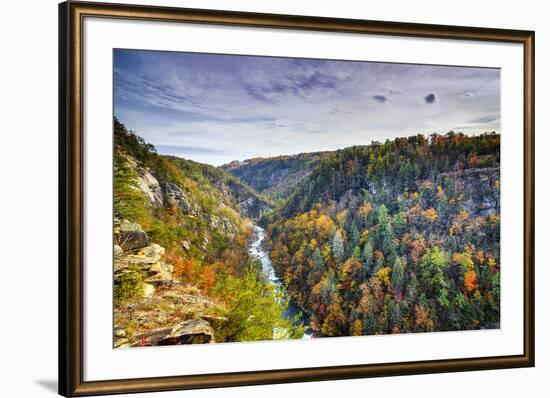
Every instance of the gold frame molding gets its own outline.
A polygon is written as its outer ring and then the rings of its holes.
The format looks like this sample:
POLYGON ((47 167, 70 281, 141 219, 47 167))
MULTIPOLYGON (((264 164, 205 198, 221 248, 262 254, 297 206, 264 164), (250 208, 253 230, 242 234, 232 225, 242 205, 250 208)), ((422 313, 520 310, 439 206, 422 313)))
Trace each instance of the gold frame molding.
POLYGON ((67 397, 93 395, 221 387, 402 375, 524 367, 533 367, 535 361, 534 226, 534 31, 526 31, 373 21, 191 9, 68 1, 59 5, 59 254, 59 393, 67 397), (82 154, 83 150, 82 109, 83 90, 82 79, 82 25, 85 17, 95 17, 231 25, 285 29, 292 29, 468 40, 516 43, 523 45, 524 53, 524 192, 524 317, 523 321, 524 343, 523 355, 423 361, 362 365, 290 369, 199 375, 188 375, 117 380, 83 381, 82 321, 83 309, 83 271, 82 154))

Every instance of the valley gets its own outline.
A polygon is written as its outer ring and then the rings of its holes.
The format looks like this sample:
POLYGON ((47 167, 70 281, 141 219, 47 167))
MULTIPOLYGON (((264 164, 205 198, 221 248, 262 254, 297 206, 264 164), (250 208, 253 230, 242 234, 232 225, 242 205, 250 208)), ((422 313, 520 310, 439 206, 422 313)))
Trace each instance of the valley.
POLYGON ((115 119, 114 264, 114 347, 121 348, 179 344, 211 343, 499 328, 500 313, 500 135, 494 133, 472 136, 451 132, 445 135, 416 135, 337 150, 236 161, 217 167, 157 153, 155 148, 115 119))

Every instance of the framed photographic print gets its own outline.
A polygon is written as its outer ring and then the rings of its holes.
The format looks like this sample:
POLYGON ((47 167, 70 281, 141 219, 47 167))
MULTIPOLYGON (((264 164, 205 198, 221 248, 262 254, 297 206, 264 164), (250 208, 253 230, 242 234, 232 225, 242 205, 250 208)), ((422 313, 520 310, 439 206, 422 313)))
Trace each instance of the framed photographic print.
POLYGON ((524 31, 80 2, 60 3, 60 285, 59 389, 64 396, 124 393, 534 366, 534 32, 524 31))

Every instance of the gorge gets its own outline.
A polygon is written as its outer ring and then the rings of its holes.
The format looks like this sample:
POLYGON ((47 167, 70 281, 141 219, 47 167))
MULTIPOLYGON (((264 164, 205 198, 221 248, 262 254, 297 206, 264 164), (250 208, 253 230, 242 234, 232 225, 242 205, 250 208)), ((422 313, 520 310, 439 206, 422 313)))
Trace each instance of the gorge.
POLYGON ((118 348, 157 345, 234 342, 262 340, 478 329, 500 327, 500 135, 493 133, 472 136, 451 132, 445 135, 418 135, 331 151, 252 159, 217 167, 157 153, 154 148, 115 119, 115 189, 114 346, 118 348))

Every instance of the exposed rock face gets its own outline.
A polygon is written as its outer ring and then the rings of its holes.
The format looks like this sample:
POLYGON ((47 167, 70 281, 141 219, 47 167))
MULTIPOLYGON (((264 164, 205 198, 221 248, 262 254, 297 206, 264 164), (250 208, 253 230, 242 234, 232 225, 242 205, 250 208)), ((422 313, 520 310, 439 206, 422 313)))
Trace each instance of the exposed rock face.
POLYGON ((143 230, 140 225, 136 223, 132 223, 126 220, 122 220, 119 225, 115 225, 115 229, 118 229, 118 234, 115 233, 115 242, 125 251, 131 251, 138 250, 145 247, 149 244, 149 239, 147 235, 143 230))
POLYGON ((158 343, 158 345, 168 345, 191 344, 197 344, 214 343, 214 331, 209 323, 201 318, 197 320, 189 320, 181 323, 173 327, 168 335, 165 335, 158 343))
POLYGON ((232 239, 237 235, 238 229, 229 219, 225 217, 220 217, 214 215, 210 217, 210 227, 212 231, 218 231, 228 238, 232 239))
POLYGON ((139 336, 140 342, 135 345, 142 346, 153 346, 174 345, 215 343, 214 335, 214 331, 211 326, 210 323, 202 319, 195 319, 182 322, 172 327, 163 328, 154 330, 146 334, 139 336))
POLYGON ((114 252, 115 256, 114 267, 115 272, 114 277, 115 281, 126 274, 132 272, 141 274, 141 280, 143 281, 141 295, 144 298, 151 298, 156 292, 156 286, 163 284, 170 285, 176 283, 172 277, 173 266, 162 260, 166 250, 160 245, 153 243, 147 246, 142 246, 144 242, 149 242, 148 237, 139 224, 130 223, 125 220, 120 223, 118 237, 121 245, 114 245, 114 252))
POLYGON ((159 183, 157 179, 147 170, 143 171, 145 172, 138 173, 138 184, 141 191, 147 196, 148 202, 147 207, 153 207, 162 206, 163 202, 163 197, 161 188, 159 183))
POLYGON ((262 213, 270 209, 268 205, 264 202, 263 202, 258 199, 253 197, 250 197, 245 200, 239 203, 239 206, 242 212, 248 217, 254 219, 258 219, 262 213))
POLYGON ((467 169, 462 171, 442 174, 443 177, 450 176, 454 181, 456 190, 463 193, 462 204, 471 216, 481 216, 485 217, 491 214, 500 214, 500 189, 495 187, 499 184, 500 176, 500 167, 494 167, 492 168, 481 168, 467 169))
POLYGON ((183 213, 187 215, 197 215, 198 211, 184 192, 180 189, 178 185, 171 183, 165 183, 162 187, 163 195, 164 199, 164 203, 166 207, 170 207, 174 205, 178 206, 183 213))

